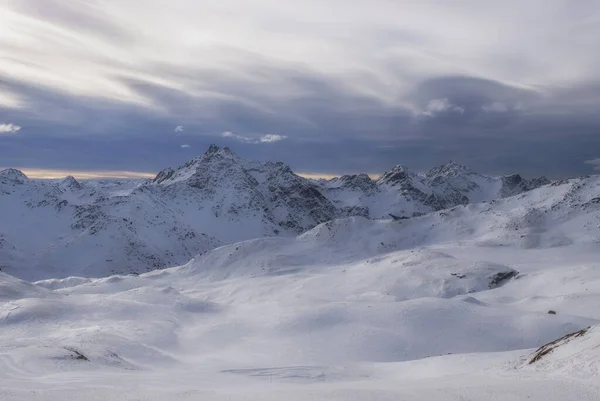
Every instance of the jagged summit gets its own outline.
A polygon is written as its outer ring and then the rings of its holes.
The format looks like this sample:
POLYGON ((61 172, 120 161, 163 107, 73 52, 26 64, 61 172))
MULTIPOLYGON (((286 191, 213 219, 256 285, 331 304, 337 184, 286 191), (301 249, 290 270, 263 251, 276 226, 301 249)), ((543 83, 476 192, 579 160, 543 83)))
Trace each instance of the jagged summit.
POLYGON ((12 168, 8 168, 1 171, 0 172, 0 179, 4 179, 3 180, 21 184, 28 180, 28 178, 24 173, 17 169, 12 168))
POLYGON ((428 177, 432 177, 438 175, 443 175, 451 177, 456 176, 463 174, 477 174, 467 166, 452 161, 451 161, 433 168, 424 174, 428 177))
POLYGON ((196 159, 196 161, 202 161, 209 160, 217 158, 222 158, 222 159, 226 158, 231 159, 238 160, 241 158, 236 154, 228 147, 223 147, 221 148, 214 144, 211 144, 207 150, 203 155, 196 159))
POLYGON ((242 158, 227 147, 222 148, 212 144, 205 153, 176 168, 168 168, 159 172, 152 182, 167 185, 177 183, 183 183, 200 188, 210 184, 221 185, 226 181, 238 180, 262 182, 266 179, 273 179, 277 177, 294 180, 304 180, 293 172, 289 166, 280 161, 269 161, 265 162, 251 161, 242 158))
POLYGON ((416 174, 407 167, 403 165, 396 165, 390 170, 381 175, 381 176, 377 182, 380 184, 398 185, 403 183, 415 176, 416 174))
POLYGON ((206 154, 213 154, 217 153, 230 154, 234 154, 229 147, 225 147, 221 148, 215 144, 211 144, 205 153, 206 154))
POLYGON ((215 153, 219 151, 220 149, 217 145, 213 144, 211 144, 208 149, 206 153, 215 153))
POLYGON ((82 184, 73 177, 73 176, 70 175, 66 177, 59 181, 59 186, 64 189, 67 188, 74 190, 80 190, 84 188, 82 184))
POLYGON ((244 164, 246 161, 242 159, 229 148, 225 147, 221 148, 212 143, 204 154, 195 158, 176 168, 168 168, 159 172, 153 180, 154 183, 161 184, 171 184, 188 180, 198 173, 201 173, 208 168, 221 169, 226 169, 235 164, 244 164))
POLYGON ((329 180, 324 180, 328 188, 333 189, 337 189, 341 190, 345 189, 354 190, 358 190, 368 192, 372 192, 376 190, 376 183, 370 178, 368 174, 364 173, 358 174, 349 174, 343 175, 339 177, 335 177, 329 180))
POLYGON ((183 202, 196 205, 196 221, 203 221, 212 226, 214 219, 224 219, 227 223, 223 225, 223 234, 216 237, 229 242, 231 238, 238 240, 256 237, 286 234, 297 234, 320 223, 342 216, 340 212, 312 181, 296 175, 289 166, 281 162, 261 162, 244 160, 229 149, 211 145, 204 154, 175 169, 170 168, 160 172, 153 181, 146 186, 156 193, 168 198, 171 203, 183 202), (232 226, 230 230, 226 229, 227 224, 232 226))

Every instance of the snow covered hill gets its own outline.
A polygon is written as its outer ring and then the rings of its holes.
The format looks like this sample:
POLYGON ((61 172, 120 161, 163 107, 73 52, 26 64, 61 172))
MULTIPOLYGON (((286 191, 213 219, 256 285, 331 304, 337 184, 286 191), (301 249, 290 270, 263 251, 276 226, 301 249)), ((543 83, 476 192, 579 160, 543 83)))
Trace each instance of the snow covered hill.
MULTIPOLYGON (((562 181, 507 198, 473 205, 462 205, 406 220, 373 220, 358 216, 327 221, 295 237, 258 238, 217 247, 178 267, 127 276, 54 278, 28 283, 2 273, 0 280, 0 398, 5 400, 64 399, 187 399, 396 400, 458 400, 465 399, 598 400, 600 297, 600 176, 562 181), (539 347, 552 342, 549 353, 539 347), (544 356, 529 363, 542 351, 544 356)), ((176 172, 170 178, 141 186, 159 192, 179 183, 176 172)))
POLYGON ((22 278, 36 279, 82 275, 99 277, 117 273, 138 273, 185 263, 189 259, 218 245, 255 238, 279 236, 292 237, 327 221, 350 216, 361 216, 373 218, 407 217, 471 202, 490 200, 521 193, 547 183, 545 179, 526 181, 519 176, 489 177, 475 173, 463 166, 451 163, 422 174, 414 173, 399 165, 374 182, 366 175, 344 176, 328 181, 315 181, 298 176, 284 163, 246 161, 229 150, 212 145, 206 153, 178 168, 162 170, 153 181, 78 181, 71 177, 56 181, 30 180, 18 170, 10 169, 0 172, 0 269, 22 278))

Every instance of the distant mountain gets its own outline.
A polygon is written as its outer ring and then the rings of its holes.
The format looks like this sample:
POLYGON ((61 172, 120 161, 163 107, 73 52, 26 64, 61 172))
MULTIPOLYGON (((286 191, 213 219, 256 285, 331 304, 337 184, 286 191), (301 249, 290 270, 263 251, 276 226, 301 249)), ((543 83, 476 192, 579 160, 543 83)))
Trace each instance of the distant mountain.
POLYGON ((72 178, 58 181, 32 180, 13 170, 0 172, 0 269, 4 270, 23 278, 77 275, 102 276, 114 273, 130 273, 150 270, 171 265, 219 245, 219 241, 192 228, 182 219, 180 214, 160 199, 149 194, 136 183, 134 188, 129 188, 133 183, 114 183, 107 187, 94 183, 81 183, 72 178))
POLYGON ((339 207, 364 209, 365 215, 371 218, 387 218, 391 214, 401 217, 410 217, 459 205, 488 201, 518 194, 551 183, 544 177, 528 181, 517 174, 507 176, 495 177, 479 174, 462 165, 451 162, 422 173, 414 172, 399 164, 383 174, 375 181, 365 174, 343 176, 326 181, 321 179, 320 183, 323 193, 339 207))
POLYGON ((212 145, 206 153, 179 167, 164 169, 151 181, 78 181, 72 177, 59 180, 31 180, 18 170, 10 169, 0 172, 0 267, 21 278, 46 278, 72 275, 103 276, 115 273, 137 273, 184 263, 196 255, 223 244, 265 236, 294 236, 330 220, 352 216, 373 218, 410 217, 459 205, 492 200, 521 193, 548 183, 548 179, 526 180, 517 175, 494 177, 478 174, 461 165, 449 163, 424 173, 413 172, 403 166, 396 166, 375 181, 365 174, 347 175, 329 180, 311 180, 297 175, 282 162, 260 162, 243 160, 229 149, 212 145))

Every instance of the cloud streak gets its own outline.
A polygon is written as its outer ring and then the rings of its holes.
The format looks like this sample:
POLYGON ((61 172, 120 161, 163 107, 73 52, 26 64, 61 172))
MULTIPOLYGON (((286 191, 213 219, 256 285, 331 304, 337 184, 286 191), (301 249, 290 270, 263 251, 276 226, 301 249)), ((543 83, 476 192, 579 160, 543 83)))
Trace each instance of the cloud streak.
MULTIPOLYGON (((161 0, 147 0, 141 13, 138 2, 131 0, 115 2, 65 2, 54 0, 23 0, 4 5, 2 50, 9 56, 0 61, 0 69, 5 77, 30 82, 68 93, 104 98, 152 108, 154 101, 124 83, 123 79, 133 77, 195 96, 200 94, 209 81, 191 79, 193 72, 221 70, 221 76, 235 79, 244 75, 244 71, 260 60, 279 65, 302 65, 308 60, 317 73, 388 102, 400 92, 410 90, 410 82, 434 76, 464 74, 468 70, 473 75, 503 82, 526 82, 530 85, 564 84, 596 76, 600 61, 593 56, 596 46, 594 26, 588 25, 587 30, 573 31, 571 26, 583 15, 594 15, 600 8, 596 2, 583 0, 571 8, 559 0, 533 1, 524 4, 514 1, 480 5, 459 2, 448 7, 432 2, 406 4, 375 0, 371 4, 355 3, 338 7, 337 2, 257 0, 252 6, 241 0, 225 0, 219 5, 206 0, 192 1, 177 0, 172 6, 161 0), (187 78, 178 73, 177 69, 188 69, 192 74, 187 78), (331 30, 332 22, 344 27, 343 31, 331 30), (535 25, 528 16, 533 10, 536 14, 535 25), (570 74, 575 64, 580 75, 570 74), (75 64, 64 62, 74 58, 81 61, 75 64), (489 52, 490 42, 494 42, 494 52, 489 52), (573 41, 563 40, 568 35, 573 41)), ((260 79, 264 82, 274 77, 266 74, 260 79)))
POLYGON ((596 158, 594 159, 586 160, 584 163, 588 165, 591 165, 594 171, 600 172, 600 158, 596 158))

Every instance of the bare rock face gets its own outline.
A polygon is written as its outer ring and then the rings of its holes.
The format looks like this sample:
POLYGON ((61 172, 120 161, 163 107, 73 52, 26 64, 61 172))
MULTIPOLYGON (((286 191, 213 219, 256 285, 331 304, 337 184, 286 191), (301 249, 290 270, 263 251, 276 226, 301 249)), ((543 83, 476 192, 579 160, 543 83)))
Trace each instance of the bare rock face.
POLYGON ((560 338, 550 342, 542 346, 535 351, 530 358, 528 362, 529 366, 538 362, 545 358, 544 357, 560 347, 564 346, 573 340, 583 336, 589 331, 590 327, 568 334, 560 338))
POLYGON ((502 187, 501 191, 502 197, 510 196, 514 195, 537 188, 544 185, 550 184, 550 179, 549 181, 546 177, 542 177, 529 180, 524 179, 518 174, 514 174, 502 177, 502 187))

